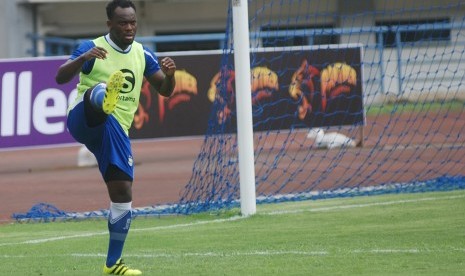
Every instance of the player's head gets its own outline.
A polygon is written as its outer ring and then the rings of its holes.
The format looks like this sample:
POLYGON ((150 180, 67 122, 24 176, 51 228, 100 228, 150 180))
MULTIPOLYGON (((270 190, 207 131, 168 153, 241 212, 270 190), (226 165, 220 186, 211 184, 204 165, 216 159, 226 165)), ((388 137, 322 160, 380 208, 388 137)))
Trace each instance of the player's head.
POLYGON ((107 19, 108 17, 107 26, 108 26, 111 38, 118 46, 124 49, 130 45, 134 40, 137 31, 137 27, 136 8, 133 2, 129 0, 111 0, 106 7, 107 19))

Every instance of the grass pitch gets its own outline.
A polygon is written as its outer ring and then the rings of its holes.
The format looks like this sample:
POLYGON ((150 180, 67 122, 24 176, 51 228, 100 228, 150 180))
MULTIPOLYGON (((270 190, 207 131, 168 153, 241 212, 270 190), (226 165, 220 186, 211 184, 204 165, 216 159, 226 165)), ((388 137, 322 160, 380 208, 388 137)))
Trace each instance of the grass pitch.
MULTIPOLYGON (((465 190, 447 192, 387 195, 260 205, 256 215, 246 218, 239 217, 239 210, 232 210, 213 214, 207 213, 188 216, 175 216, 156 218, 136 218, 133 222, 123 256, 129 265, 142 270, 145 275, 464 275, 465 267, 465 190)), ((100 275, 105 259, 108 237, 105 219, 92 221, 40 223, 0 225, 0 275, 100 275)))

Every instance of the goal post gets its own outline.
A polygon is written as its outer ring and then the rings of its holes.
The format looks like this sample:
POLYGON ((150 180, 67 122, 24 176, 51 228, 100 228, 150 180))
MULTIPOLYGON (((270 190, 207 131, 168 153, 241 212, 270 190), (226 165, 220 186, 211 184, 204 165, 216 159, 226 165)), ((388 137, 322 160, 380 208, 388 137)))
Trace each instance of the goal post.
POLYGON ((233 18, 234 61, 235 67, 235 76, 237 111, 237 128, 239 163, 240 196, 241 214, 244 216, 248 216, 256 213, 255 176, 254 156, 253 133, 252 104, 251 94, 250 55, 249 44, 248 4, 247 0, 232 0, 233 18))

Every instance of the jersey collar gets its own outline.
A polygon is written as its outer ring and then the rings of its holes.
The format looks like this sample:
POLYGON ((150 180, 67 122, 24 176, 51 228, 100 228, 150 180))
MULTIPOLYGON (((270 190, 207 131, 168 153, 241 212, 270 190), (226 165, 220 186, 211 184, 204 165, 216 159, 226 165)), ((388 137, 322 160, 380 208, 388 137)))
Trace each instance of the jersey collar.
POLYGON ((122 49, 113 42, 110 37, 110 34, 106 34, 108 35, 105 35, 105 38, 110 45, 111 46, 116 50, 123 53, 127 53, 131 50, 132 46, 133 45, 129 45, 125 50, 122 49))

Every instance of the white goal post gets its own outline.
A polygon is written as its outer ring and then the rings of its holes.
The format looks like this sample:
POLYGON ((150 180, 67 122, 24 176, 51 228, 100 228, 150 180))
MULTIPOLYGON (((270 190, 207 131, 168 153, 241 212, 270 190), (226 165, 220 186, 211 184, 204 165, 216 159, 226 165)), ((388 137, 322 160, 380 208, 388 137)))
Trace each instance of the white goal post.
POLYGON ((242 216, 248 216, 256 213, 255 169, 254 163, 253 126, 252 111, 251 86, 249 36, 248 11, 248 4, 247 0, 232 0, 233 20, 234 57, 235 71, 235 79, 236 95, 238 148, 239 154, 239 171, 241 212, 242 216))

